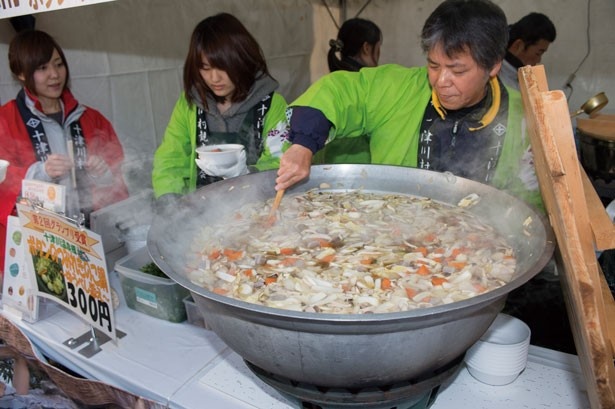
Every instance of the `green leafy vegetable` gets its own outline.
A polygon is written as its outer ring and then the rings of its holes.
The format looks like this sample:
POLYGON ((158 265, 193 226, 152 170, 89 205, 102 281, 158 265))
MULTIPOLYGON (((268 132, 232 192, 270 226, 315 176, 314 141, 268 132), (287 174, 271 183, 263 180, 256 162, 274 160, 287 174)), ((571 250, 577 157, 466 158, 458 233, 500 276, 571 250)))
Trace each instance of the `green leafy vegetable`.
POLYGON ((168 279, 169 278, 154 262, 150 262, 140 268, 140 271, 144 273, 152 275, 157 277, 164 278, 168 279))

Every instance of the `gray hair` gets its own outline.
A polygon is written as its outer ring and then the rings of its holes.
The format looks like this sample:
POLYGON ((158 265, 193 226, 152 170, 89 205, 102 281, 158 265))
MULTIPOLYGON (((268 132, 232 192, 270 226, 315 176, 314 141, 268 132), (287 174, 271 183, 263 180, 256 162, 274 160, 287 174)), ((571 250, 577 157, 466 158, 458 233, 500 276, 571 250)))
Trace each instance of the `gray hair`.
POLYGON ((501 8, 489 0, 445 0, 433 11, 424 24, 421 35, 421 47, 425 54, 437 46, 442 46, 444 52, 450 57, 463 52, 469 52, 478 65, 488 71, 505 57, 508 41, 508 29, 506 17, 501 8))

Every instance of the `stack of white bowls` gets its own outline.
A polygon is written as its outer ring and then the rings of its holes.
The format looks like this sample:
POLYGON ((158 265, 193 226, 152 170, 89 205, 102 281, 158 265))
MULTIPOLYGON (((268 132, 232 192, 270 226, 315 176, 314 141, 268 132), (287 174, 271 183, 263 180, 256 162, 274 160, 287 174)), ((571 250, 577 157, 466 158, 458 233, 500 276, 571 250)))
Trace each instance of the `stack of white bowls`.
POLYGON ((499 314, 483 336, 466 352, 465 361, 469 373, 478 380, 489 385, 505 385, 513 382, 526 367, 531 333, 530 328, 522 321, 507 314, 499 314))

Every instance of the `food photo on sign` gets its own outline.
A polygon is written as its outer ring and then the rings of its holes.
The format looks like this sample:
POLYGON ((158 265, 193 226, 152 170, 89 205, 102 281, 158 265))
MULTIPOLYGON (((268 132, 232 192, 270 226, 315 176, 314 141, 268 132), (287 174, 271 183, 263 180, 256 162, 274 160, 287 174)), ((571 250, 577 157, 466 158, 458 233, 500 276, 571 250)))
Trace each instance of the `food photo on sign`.
POLYGON ((39 251, 32 255, 32 259, 37 283, 38 290, 58 298, 65 303, 69 300, 67 300, 66 284, 63 272, 62 261, 59 257, 55 260, 48 255, 41 251, 39 251))

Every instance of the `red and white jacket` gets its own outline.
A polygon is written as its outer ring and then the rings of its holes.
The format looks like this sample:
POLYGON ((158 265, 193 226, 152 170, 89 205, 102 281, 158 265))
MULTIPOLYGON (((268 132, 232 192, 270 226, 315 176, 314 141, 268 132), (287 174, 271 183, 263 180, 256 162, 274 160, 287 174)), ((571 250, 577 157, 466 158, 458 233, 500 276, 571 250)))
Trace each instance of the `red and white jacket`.
MULTIPOLYGON (((121 167, 124 159, 122 146, 111 124, 99 111, 82 105, 77 101, 69 90, 65 90, 61 97, 64 107, 65 119, 71 113, 77 110, 82 112, 80 116, 71 115, 70 121, 78 120, 82 128, 88 155, 96 155, 102 158, 108 165, 113 177, 113 183, 102 186, 93 184, 90 192, 94 210, 99 209, 128 197, 128 190, 123 178, 121 167)), ((0 271, 4 271, 4 263, 7 217, 13 213, 17 197, 20 195, 22 181, 31 165, 35 164, 37 161, 31 140, 19 111, 15 99, 0 107, 0 158, 10 161, 5 181, 0 184, 0 271)), ((39 112, 32 111, 39 115, 43 111, 37 98, 26 91, 28 98, 34 102, 34 108, 39 112)), ((64 123, 64 129, 68 129, 70 123, 64 123)))

